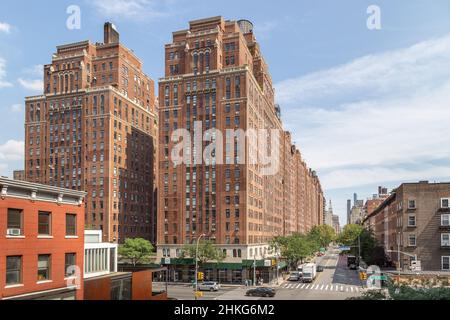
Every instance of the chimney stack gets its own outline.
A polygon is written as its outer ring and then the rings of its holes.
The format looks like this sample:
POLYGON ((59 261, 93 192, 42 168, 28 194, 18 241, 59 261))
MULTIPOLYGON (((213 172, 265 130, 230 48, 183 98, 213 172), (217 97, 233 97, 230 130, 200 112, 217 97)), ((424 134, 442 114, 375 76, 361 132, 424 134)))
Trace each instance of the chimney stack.
POLYGON ((111 22, 106 22, 104 26, 104 43, 106 44, 119 43, 119 39, 120 39, 119 33, 114 25, 115 24, 109 23, 111 22))

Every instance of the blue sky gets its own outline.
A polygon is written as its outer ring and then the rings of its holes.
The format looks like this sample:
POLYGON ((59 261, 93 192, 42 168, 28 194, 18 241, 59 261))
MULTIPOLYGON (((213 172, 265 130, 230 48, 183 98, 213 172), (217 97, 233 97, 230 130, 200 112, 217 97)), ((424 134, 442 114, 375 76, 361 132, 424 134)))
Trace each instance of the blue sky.
POLYGON ((121 34, 121 40, 142 58, 145 72, 156 80, 163 75, 163 45, 171 41, 171 32, 186 28, 189 20, 222 14, 227 19, 248 19, 252 21, 277 89, 277 100, 281 105, 286 127, 293 132, 296 141, 309 165, 318 171, 328 199, 333 201, 335 212, 341 216, 341 223, 345 221, 346 200, 356 191, 362 199, 368 197, 381 185, 392 188, 404 181, 450 181, 450 175, 450 89, 450 2, 446 0, 425 1, 415 0, 397 0, 259 1, 132 0, 50 1, 5 0, 0 2, 0 106, 3 115, 0 119, 0 175, 11 175, 12 169, 23 167, 23 105, 25 96, 39 94, 41 75, 39 66, 49 62, 56 45, 84 40, 102 41, 102 27, 105 20, 115 22, 121 34), (81 10, 81 30, 66 29, 66 8, 77 4, 81 10), (366 25, 368 5, 378 5, 381 10, 381 30, 369 30, 366 25))

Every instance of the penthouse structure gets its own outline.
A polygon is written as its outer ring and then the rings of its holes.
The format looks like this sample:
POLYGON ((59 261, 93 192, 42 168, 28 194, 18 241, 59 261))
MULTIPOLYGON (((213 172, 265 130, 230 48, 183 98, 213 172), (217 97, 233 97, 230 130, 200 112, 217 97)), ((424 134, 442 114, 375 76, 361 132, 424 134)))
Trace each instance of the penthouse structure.
POLYGON ((41 96, 26 97, 25 141, 25 180, 70 189, 87 191, 85 228, 102 230, 104 242, 122 242, 126 238, 140 237, 156 242, 156 171, 155 164, 157 145, 156 140, 158 124, 154 92, 154 82, 143 72, 141 60, 129 49, 119 42, 119 32, 110 22, 104 25, 104 43, 94 43, 86 41, 58 46, 50 64, 46 64, 43 71, 44 91, 41 96))

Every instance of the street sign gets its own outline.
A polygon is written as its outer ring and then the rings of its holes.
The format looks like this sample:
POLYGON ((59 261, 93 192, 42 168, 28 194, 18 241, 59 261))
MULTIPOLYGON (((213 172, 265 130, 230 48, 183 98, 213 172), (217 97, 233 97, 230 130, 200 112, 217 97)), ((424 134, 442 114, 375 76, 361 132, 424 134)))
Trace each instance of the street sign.
POLYGON ((170 265, 171 263, 171 258, 165 258, 164 261, 165 266, 166 265, 170 265))
POLYGON ((272 260, 265 260, 264 262, 264 266, 267 267, 271 267, 272 265, 272 260))
POLYGON ((349 251, 352 249, 348 246, 341 246, 339 249, 339 250, 344 251, 349 251))

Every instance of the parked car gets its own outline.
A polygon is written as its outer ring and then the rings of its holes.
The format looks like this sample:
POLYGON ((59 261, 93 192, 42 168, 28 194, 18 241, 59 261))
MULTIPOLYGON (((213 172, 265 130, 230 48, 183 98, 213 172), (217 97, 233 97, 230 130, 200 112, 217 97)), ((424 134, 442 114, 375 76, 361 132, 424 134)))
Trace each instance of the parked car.
POLYGON ((301 272, 295 271, 297 272, 291 272, 289 276, 288 281, 300 281, 302 277, 302 276, 301 272))
POLYGON ((323 272, 324 270, 325 269, 321 266, 317 266, 316 271, 317 272, 323 272))
POLYGON ((220 289, 220 285, 216 282, 202 282, 204 283, 200 283, 198 286, 199 291, 209 291, 214 292, 212 291, 217 291, 220 289))
POLYGON ((254 289, 251 289, 246 292, 246 296, 259 297, 274 297, 276 293, 276 292, 274 289, 270 288, 258 288, 254 289))

